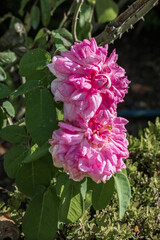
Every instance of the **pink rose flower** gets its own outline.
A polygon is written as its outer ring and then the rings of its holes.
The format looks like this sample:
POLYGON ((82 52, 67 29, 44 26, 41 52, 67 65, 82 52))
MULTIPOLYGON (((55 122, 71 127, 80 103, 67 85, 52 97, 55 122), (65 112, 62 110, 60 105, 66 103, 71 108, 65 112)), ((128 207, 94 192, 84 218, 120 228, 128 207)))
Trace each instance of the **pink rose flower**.
POLYGON ((80 121, 80 124, 86 126, 91 118, 95 115, 100 106, 101 114, 106 116, 111 115, 113 111, 115 112, 117 104, 122 101, 128 89, 129 82, 125 74, 125 70, 116 63, 118 56, 114 51, 107 58, 108 48, 108 44, 104 47, 98 47, 94 38, 90 40, 85 40, 79 43, 76 43, 72 46, 70 51, 62 52, 60 56, 53 56, 52 63, 48 65, 50 70, 57 78, 51 83, 51 89, 56 101, 60 101, 64 102, 64 120, 75 121, 80 121))
POLYGON ((92 120, 88 123, 89 127, 85 128, 76 127, 68 123, 59 122, 59 129, 54 131, 52 138, 50 141, 51 146, 50 151, 52 155, 53 161, 55 166, 60 168, 64 168, 65 172, 67 172, 73 180, 77 181, 81 181, 86 176, 90 177, 96 182, 105 181, 109 179, 114 173, 122 170, 125 166, 123 159, 128 157, 129 154, 127 149, 128 143, 125 132, 126 132, 125 125, 128 121, 125 119, 120 117, 116 117, 107 121, 105 125, 100 124, 93 121, 92 120))

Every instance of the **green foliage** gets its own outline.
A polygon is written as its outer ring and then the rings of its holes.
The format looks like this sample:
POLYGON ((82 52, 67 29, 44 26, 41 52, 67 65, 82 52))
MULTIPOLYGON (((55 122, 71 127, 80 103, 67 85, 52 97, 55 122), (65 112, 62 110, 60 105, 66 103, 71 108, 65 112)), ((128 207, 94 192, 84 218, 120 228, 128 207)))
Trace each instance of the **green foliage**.
POLYGON ((61 199, 59 207, 59 221, 62 222, 75 222, 81 217, 83 210, 83 201, 82 196, 80 191, 81 185, 80 183, 77 183, 72 180, 69 179, 64 186, 63 191, 61 195, 61 199))
POLYGON ((41 146, 42 145, 50 138, 51 138, 53 130, 56 128, 57 124, 56 115, 56 111, 54 107, 53 106, 53 98, 50 92, 46 89, 36 89, 27 95, 26 112, 26 116, 25 121, 26 119, 26 125, 27 129, 36 143, 41 146))
POLYGON ((54 188, 49 187, 51 188, 46 189, 42 186, 39 186, 37 193, 34 195, 27 209, 27 210, 23 219, 23 232, 25 233, 26 239, 31 240, 37 240, 41 239, 46 240, 52 240, 54 235, 55 234, 57 229, 58 213, 58 207, 59 201, 57 197, 56 196, 54 188))
POLYGON ((4 81, 6 78, 6 74, 2 67, 0 67, 0 81, 4 81))
POLYGON ((24 55, 20 62, 20 73, 21 75, 26 77, 28 81, 29 80, 41 80, 41 76, 40 76, 43 71, 42 71, 47 65, 50 61, 51 57, 49 53, 42 49, 38 49, 38 48, 33 50, 28 52, 28 53, 24 55))
POLYGON ((33 145, 30 151, 26 157, 23 161, 23 163, 33 162, 34 161, 38 160, 38 159, 43 157, 47 155, 49 147, 50 146, 48 142, 46 143, 40 147, 39 148, 37 144, 33 145))
POLYGON ((7 126, 0 131, 0 137, 12 143, 21 143, 27 140, 27 138, 26 131, 24 126, 12 125, 11 126, 7 126))
MULTIPOLYGON (((0 99, 7 98, 9 96, 10 92, 10 90, 7 85, 0 83, 0 99)), ((2 78, 1 77, 1 79, 2 79, 2 78)))
MULTIPOLYGON (((126 175, 119 173, 104 183, 95 184, 89 178, 77 183, 71 180, 62 170, 54 167, 51 156, 48 150, 50 145, 48 140, 52 137, 52 133, 57 127, 57 120, 63 120, 62 104, 55 103, 50 90, 50 86, 55 77, 49 71, 47 66, 51 61, 51 57, 59 52, 68 50, 73 43, 72 26, 72 20, 75 10, 75 2, 60 0, 41 0, 37 1, 23 0, 13 3, 9 1, 5 4, 12 11, 0 17, 0 23, 4 24, 4 33, 0 38, 0 97, 2 105, 0 109, 0 137, 9 143, 10 148, 5 156, 4 167, 7 174, 10 178, 14 179, 16 184, 14 192, 8 192, 9 199, 6 204, 0 203, 0 212, 9 214, 23 232, 21 237, 29 240, 50 239, 61 236, 62 232, 66 233, 66 239, 123 239, 127 237, 136 237, 136 233, 132 231, 135 225, 139 226, 139 231, 153 238, 158 225, 157 210, 158 182, 156 172, 159 165, 159 154, 160 126, 157 119, 156 125, 149 123, 149 127, 139 139, 129 136, 130 144, 130 159, 127 163, 127 173, 132 186, 133 197, 126 213, 130 197, 130 187, 126 175), (145 208, 140 207, 145 199, 145 208), (120 222, 118 214, 118 200, 119 208, 120 222), (151 231, 146 227, 151 225, 151 231), (147 211, 147 218, 143 218, 147 211), (141 188, 145 185, 145 191, 141 188)), ((83 3, 77 22, 77 33, 79 40, 91 38, 91 33, 97 31, 97 26, 101 23, 113 20, 118 14, 117 4, 111 0, 90 0, 83 3)))
POLYGON ((32 9, 31 10, 31 20, 33 29, 37 29, 38 26, 40 22, 40 11, 38 6, 33 5, 32 9))
POLYGON ((98 20, 99 24, 100 23, 108 22, 113 20, 117 17, 119 9, 118 10, 118 5, 112 0, 99 0, 97 1, 96 2, 96 8, 98 20))
POLYGON ((32 81, 27 81, 27 82, 23 84, 11 94, 11 96, 16 97, 34 90, 35 89, 43 86, 42 82, 40 80, 34 81, 34 80, 32 81))
POLYGON ((8 151, 5 157, 4 163, 4 167, 7 174, 10 178, 15 178, 17 173, 21 167, 22 162, 25 157, 26 157, 28 150, 28 148, 26 146, 22 145, 15 145, 8 151))
MULTIPOLYGON (((129 205, 122 220, 119 219, 118 208, 118 194, 114 194, 110 204, 104 209, 100 211, 96 211, 93 216, 92 211, 88 210, 85 211, 80 219, 73 225, 67 225, 63 227, 63 231, 67 237, 67 239, 98 239, 112 240, 144 239, 151 239, 156 240, 160 238, 160 234, 159 227, 160 223, 159 214, 159 202, 160 194, 159 196, 160 182, 159 174, 160 162, 160 147, 159 143, 160 139, 160 123, 157 117, 155 124, 149 122, 149 127, 145 129, 140 134, 139 138, 128 136, 129 142, 130 158, 126 161, 128 177, 131 185, 132 196, 129 205), (145 164, 146 170, 144 167, 145 164)), ((60 239, 62 232, 58 231, 55 239, 60 239)))
POLYGON ((31 196, 33 195, 35 190, 38 185, 43 185, 47 187, 50 185, 50 182, 52 178, 52 167, 51 162, 52 164, 51 158, 50 156, 46 156, 42 158, 41 158, 36 161, 28 163, 23 164, 20 168, 16 175, 16 184, 19 190, 25 194, 29 196, 31 196))
POLYGON ((19 14, 22 15, 24 14, 24 9, 27 4, 30 0, 22 0, 21 3, 19 11, 19 14))
POLYGON ((66 47, 70 47, 73 43, 73 39, 72 35, 68 30, 64 28, 62 28, 52 31, 53 37, 54 35, 54 33, 59 33, 61 37, 62 42, 63 40, 63 45, 66 47))
POLYGON ((0 109, 0 130, 2 128, 3 124, 3 112, 1 107, 0 109))
POLYGON ((54 33, 53 31, 53 36, 55 44, 56 49, 61 52, 66 51, 67 50, 64 45, 61 35, 58 33, 54 33))
POLYGON ((105 185, 104 183, 95 184, 94 182, 93 194, 92 195, 92 200, 93 206, 95 210, 100 210, 106 207, 110 202, 112 198, 114 191, 114 181, 113 176, 110 180, 106 181, 105 185))
POLYGON ((91 36, 89 35, 92 29, 91 18, 92 14, 92 10, 93 10, 91 5, 89 4, 83 3, 80 14, 79 18, 79 22, 77 30, 78 34, 78 38, 81 40, 86 39, 84 38, 88 38, 91 36))
POLYGON ((11 51, 6 51, 8 52, 4 51, 6 52, 0 52, 0 66, 7 66, 7 65, 12 63, 16 61, 17 57, 15 53, 11 51))
POLYGON ((47 26, 49 24, 51 16, 50 14, 51 8, 49 1, 50 0, 40 0, 41 11, 42 15, 42 22, 44 26, 47 26))
POLYGON ((119 215, 120 219, 122 219, 129 204, 131 195, 130 183, 129 182, 127 176, 122 173, 116 173, 114 176, 116 188, 117 190, 119 201, 119 215))
POLYGON ((12 102, 6 101, 5 102, 4 101, 2 105, 3 107, 3 108, 7 114, 11 116, 12 117, 16 116, 15 115, 15 110, 12 104, 10 103, 12 102))
POLYGON ((130 156, 132 159, 133 155, 136 155, 136 157, 135 161, 138 161, 138 159, 143 159, 143 161, 139 165, 138 170, 142 171, 142 170, 147 174, 151 175, 152 176, 155 171, 160 168, 160 160, 159 158, 160 154, 159 150, 160 132, 160 125, 159 118, 157 118, 155 122, 155 124, 151 122, 148 122, 148 128, 146 128, 143 132, 139 132, 139 139, 131 136, 129 136, 130 146, 129 145, 130 156))

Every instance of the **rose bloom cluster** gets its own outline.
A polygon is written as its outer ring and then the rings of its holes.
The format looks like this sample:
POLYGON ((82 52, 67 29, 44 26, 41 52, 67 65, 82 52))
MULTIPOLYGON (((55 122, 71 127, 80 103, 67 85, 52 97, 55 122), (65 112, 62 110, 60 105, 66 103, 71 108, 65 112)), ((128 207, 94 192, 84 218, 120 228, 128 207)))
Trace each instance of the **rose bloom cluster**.
POLYGON ((128 90, 128 86, 129 82, 125 74, 125 70, 116 63, 118 56, 114 50, 108 57, 108 44, 104 47, 98 47, 94 37, 90 40, 85 40, 72 46, 70 51, 61 52, 61 56, 53 56, 52 63, 48 65, 51 72, 57 77, 51 84, 51 90, 54 96, 55 101, 60 101, 64 103, 64 122, 59 122, 59 129, 54 131, 50 142, 51 146, 50 149, 55 167, 63 168, 74 181, 80 181, 87 176, 91 178, 96 182, 105 181, 109 179, 113 174, 122 170, 125 166, 123 159, 128 158, 129 154, 128 149, 128 142, 126 138, 126 132, 125 125, 128 121, 125 119, 117 116, 117 104, 122 101, 128 90))

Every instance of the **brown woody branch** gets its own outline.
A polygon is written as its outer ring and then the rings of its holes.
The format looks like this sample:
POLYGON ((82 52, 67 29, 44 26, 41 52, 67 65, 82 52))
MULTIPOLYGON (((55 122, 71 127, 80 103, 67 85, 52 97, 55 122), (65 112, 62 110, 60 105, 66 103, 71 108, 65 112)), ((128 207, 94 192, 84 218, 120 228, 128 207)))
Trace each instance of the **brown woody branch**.
POLYGON ((106 43, 113 43, 117 38, 121 38, 122 34, 130 29, 132 29, 134 24, 140 20, 141 18, 143 21, 143 16, 149 12, 152 8, 158 4, 158 0, 137 0, 130 6, 113 21, 108 24, 107 25, 104 31, 97 36, 95 38, 98 44, 104 45, 106 43))

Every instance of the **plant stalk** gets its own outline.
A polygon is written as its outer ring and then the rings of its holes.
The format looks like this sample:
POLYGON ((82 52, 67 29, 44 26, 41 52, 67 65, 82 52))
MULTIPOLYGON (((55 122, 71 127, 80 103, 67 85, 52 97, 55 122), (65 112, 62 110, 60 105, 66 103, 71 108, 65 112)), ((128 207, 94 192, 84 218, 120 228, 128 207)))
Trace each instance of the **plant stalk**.
POLYGON ((114 43, 114 40, 118 39, 116 38, 121 38, 122 34, 130 29, 132 29, 134 24, 140 20, 140 19, 144 20, 143 16, 149 12, 153 7, 157 5, 158 1, 159 0, 137 0, 130 6, 113 21, 108 24, 107 25, 104 31, 97 36, 95 38, 98 44, 103 45, 107 43, 114 43))
POLYGON ((75 0, 77 4, 76 3, 76 8, 74 14, 72 24, 72 30, 73 40, 78 42, 77 33, 76 28, 77 30, 77 25, 78 17, 81 7, 84 1, 85 0, 75 0))

